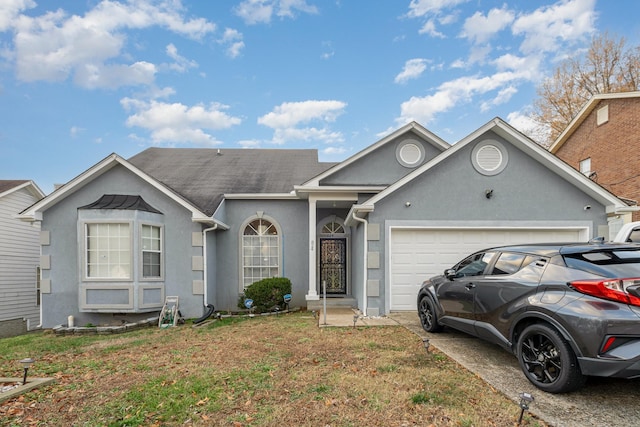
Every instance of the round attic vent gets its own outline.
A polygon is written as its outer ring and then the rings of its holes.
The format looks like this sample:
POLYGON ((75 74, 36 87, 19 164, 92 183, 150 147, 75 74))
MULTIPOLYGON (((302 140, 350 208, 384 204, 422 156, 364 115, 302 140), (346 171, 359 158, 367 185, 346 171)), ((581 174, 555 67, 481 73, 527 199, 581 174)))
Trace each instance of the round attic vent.
POLYGON ((494 140, 486 140, 479 143, 474 149, 472 153, 472 162, 475 169, 480 173, 484 175, 495 175, 501 172, 506 166, 508 158, 506 150, 501 144, 494 140))
POLYGON ((407 139, 401 143, 398 147, 396 151, 396 155, 398 162, 402 165, 406 167, 414 167, 420 164, 423 160, 425 156, 424 150, 421 144, 416 141, 412 139, 407 139))

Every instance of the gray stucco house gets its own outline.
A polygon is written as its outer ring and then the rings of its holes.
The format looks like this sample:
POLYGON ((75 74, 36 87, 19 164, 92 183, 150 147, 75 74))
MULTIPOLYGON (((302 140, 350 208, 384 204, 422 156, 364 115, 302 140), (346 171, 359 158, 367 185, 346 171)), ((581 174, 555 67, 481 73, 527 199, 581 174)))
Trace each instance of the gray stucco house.
POLYGON ((150 148, 126 160, 114 153, 21 213, 22 219, 41 222, 43 327, 66 323, 68 314, 76 317, 76 324, 130 321, 159 311, 166 295, 179 295, 181 311, 185 317, 201 317, 208 303, 220 310, 234 310, 245 286, 263 277, 282 276, 293 281, 293 306, 318 308, 325 288, 331 302, 356 306, 366 315, 375 316, 398 310, 415 310, 415 295, 424 278, 440 273, 473 250, 507 243, 545 241, 585 241, 596 236, 610 236, 609 224, 635 210, 497 118, 452 146, 418 124, 411 122, 337 165, 319 162, 316 150, 150 148))

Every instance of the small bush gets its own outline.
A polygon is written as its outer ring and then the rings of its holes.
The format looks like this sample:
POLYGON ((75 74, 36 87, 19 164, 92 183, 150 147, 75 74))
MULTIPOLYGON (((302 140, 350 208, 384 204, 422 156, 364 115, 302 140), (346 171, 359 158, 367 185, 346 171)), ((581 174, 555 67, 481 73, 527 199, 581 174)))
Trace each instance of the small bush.
POLYGON ((255 311, 259 313, 272 311, 277 308, 282 310, 285 305, 283 296, 291 293, 291 283, 289 279, 285 278, 266 278, 252 284, 247 287, 244 292, 244 297, 240 296, 239 307, 244 308, 244 299, 252 299, 255 311))

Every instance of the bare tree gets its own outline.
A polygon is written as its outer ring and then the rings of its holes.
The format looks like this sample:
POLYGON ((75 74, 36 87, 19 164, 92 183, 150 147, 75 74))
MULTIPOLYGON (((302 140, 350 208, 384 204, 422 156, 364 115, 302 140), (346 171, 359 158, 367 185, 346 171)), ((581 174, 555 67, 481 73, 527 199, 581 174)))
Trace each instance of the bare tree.
POLYGON ((586 53, 569 58, 560 63, 551 76, 542 81, 537 90, 538 97, 534 102, 534 111, 530 117, 540 126, 546 126, 549 130, 547 141, 537 141, 543 145, 548 146, 554 141, 591 97, 595 94, 624 92, 638 90, 640 82, 640 47, 626 48, 626 42, 624 38, 617 39, 611 38, 607 32, 593 38, 590 46, 586 53))

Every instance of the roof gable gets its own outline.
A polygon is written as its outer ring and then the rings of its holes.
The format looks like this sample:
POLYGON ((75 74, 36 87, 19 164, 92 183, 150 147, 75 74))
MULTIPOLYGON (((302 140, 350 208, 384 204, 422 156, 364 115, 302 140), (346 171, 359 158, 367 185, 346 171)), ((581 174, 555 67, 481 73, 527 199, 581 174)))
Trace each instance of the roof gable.
MULTIPOLYGON (((439 137, 422 126, 415 122, 411 122, 391 133, 380 140, 354 155, 330 168, 306 182, 300 187, 307 186, 313 187, 321 185, 328 182, 335 185, 331 178, 340 180, 342 176, 346 176, 349 168, 357 169, 359 164, 363 162, 367 157, 371 157, 375 151, 380 151, 390 144, 405 136, 416 139, 416 137, 431 147, 438 152, 442 152, 448 149, 450 145, 439 137)), ((371 184, 378 185, 387 185, 391 182, 379 182, 375 183, 371 182, 371 184)), ((362 183, 354 182, 347 182, 343 184, 362 185, 362 183)))
POLYGON ((640 91, 636 91, 632 92, 612 93, 601 94, 597 94, 591 97, 587 102, 548 149, 552 153, 556 153, 587 118, 593 110, 597 108, 601 101, 606 100, 610 100, 636 98, 640 101, 640 91))
POLYGON ((38 200, 46 196, 39 187, 33 181, 29 180, 0 180, 0 198, 24 188, 26 189, 38 200))
POLYGON ((295 185, 321 172, 334 164, 318 162, 316 150, 291 150, 229 149, 225 150, 209 149, 192 149, 150 148, 127 160, 114 153, 93 166, 20 214, 24 220, 41 220, 44 211, 62 200, 68 195, 80 190, 88 183, 117 166, 124 167, 190 211, 194 221, 215 222, 211 217, 227 193, 253 193, 258 194, 292 192, 295 185))
POLYGON ((375 204, 392 194, 433 168, 462 151, 465 147, 481 138, 486 133, 493 132, 506 140, 530 157, 543 165, 552 172, 558 175, 603 204, 618 209, 623 209, 627 207, 625 203, 580 173, 516 130, 499 118, 495 118, 451 147, 439 156, 433 159, 360 205, 354 206, 353 212, 361 211, 364 213, 373 211, 375 204))
POLYGON ((80 190, 90 182, 106 173, 115 167, 121 166, 127 169, 152 186, 160 191, 192 213, 192 219, 195 221, 211 222, 211 219, 187 200, 130 163, 115 153, 110 155, 56 190, 20 213, 21 220, 30 221, 37 221, 42 220, 42 213, 51 207, 65 199, 68 195, 72 194, 80 190))

